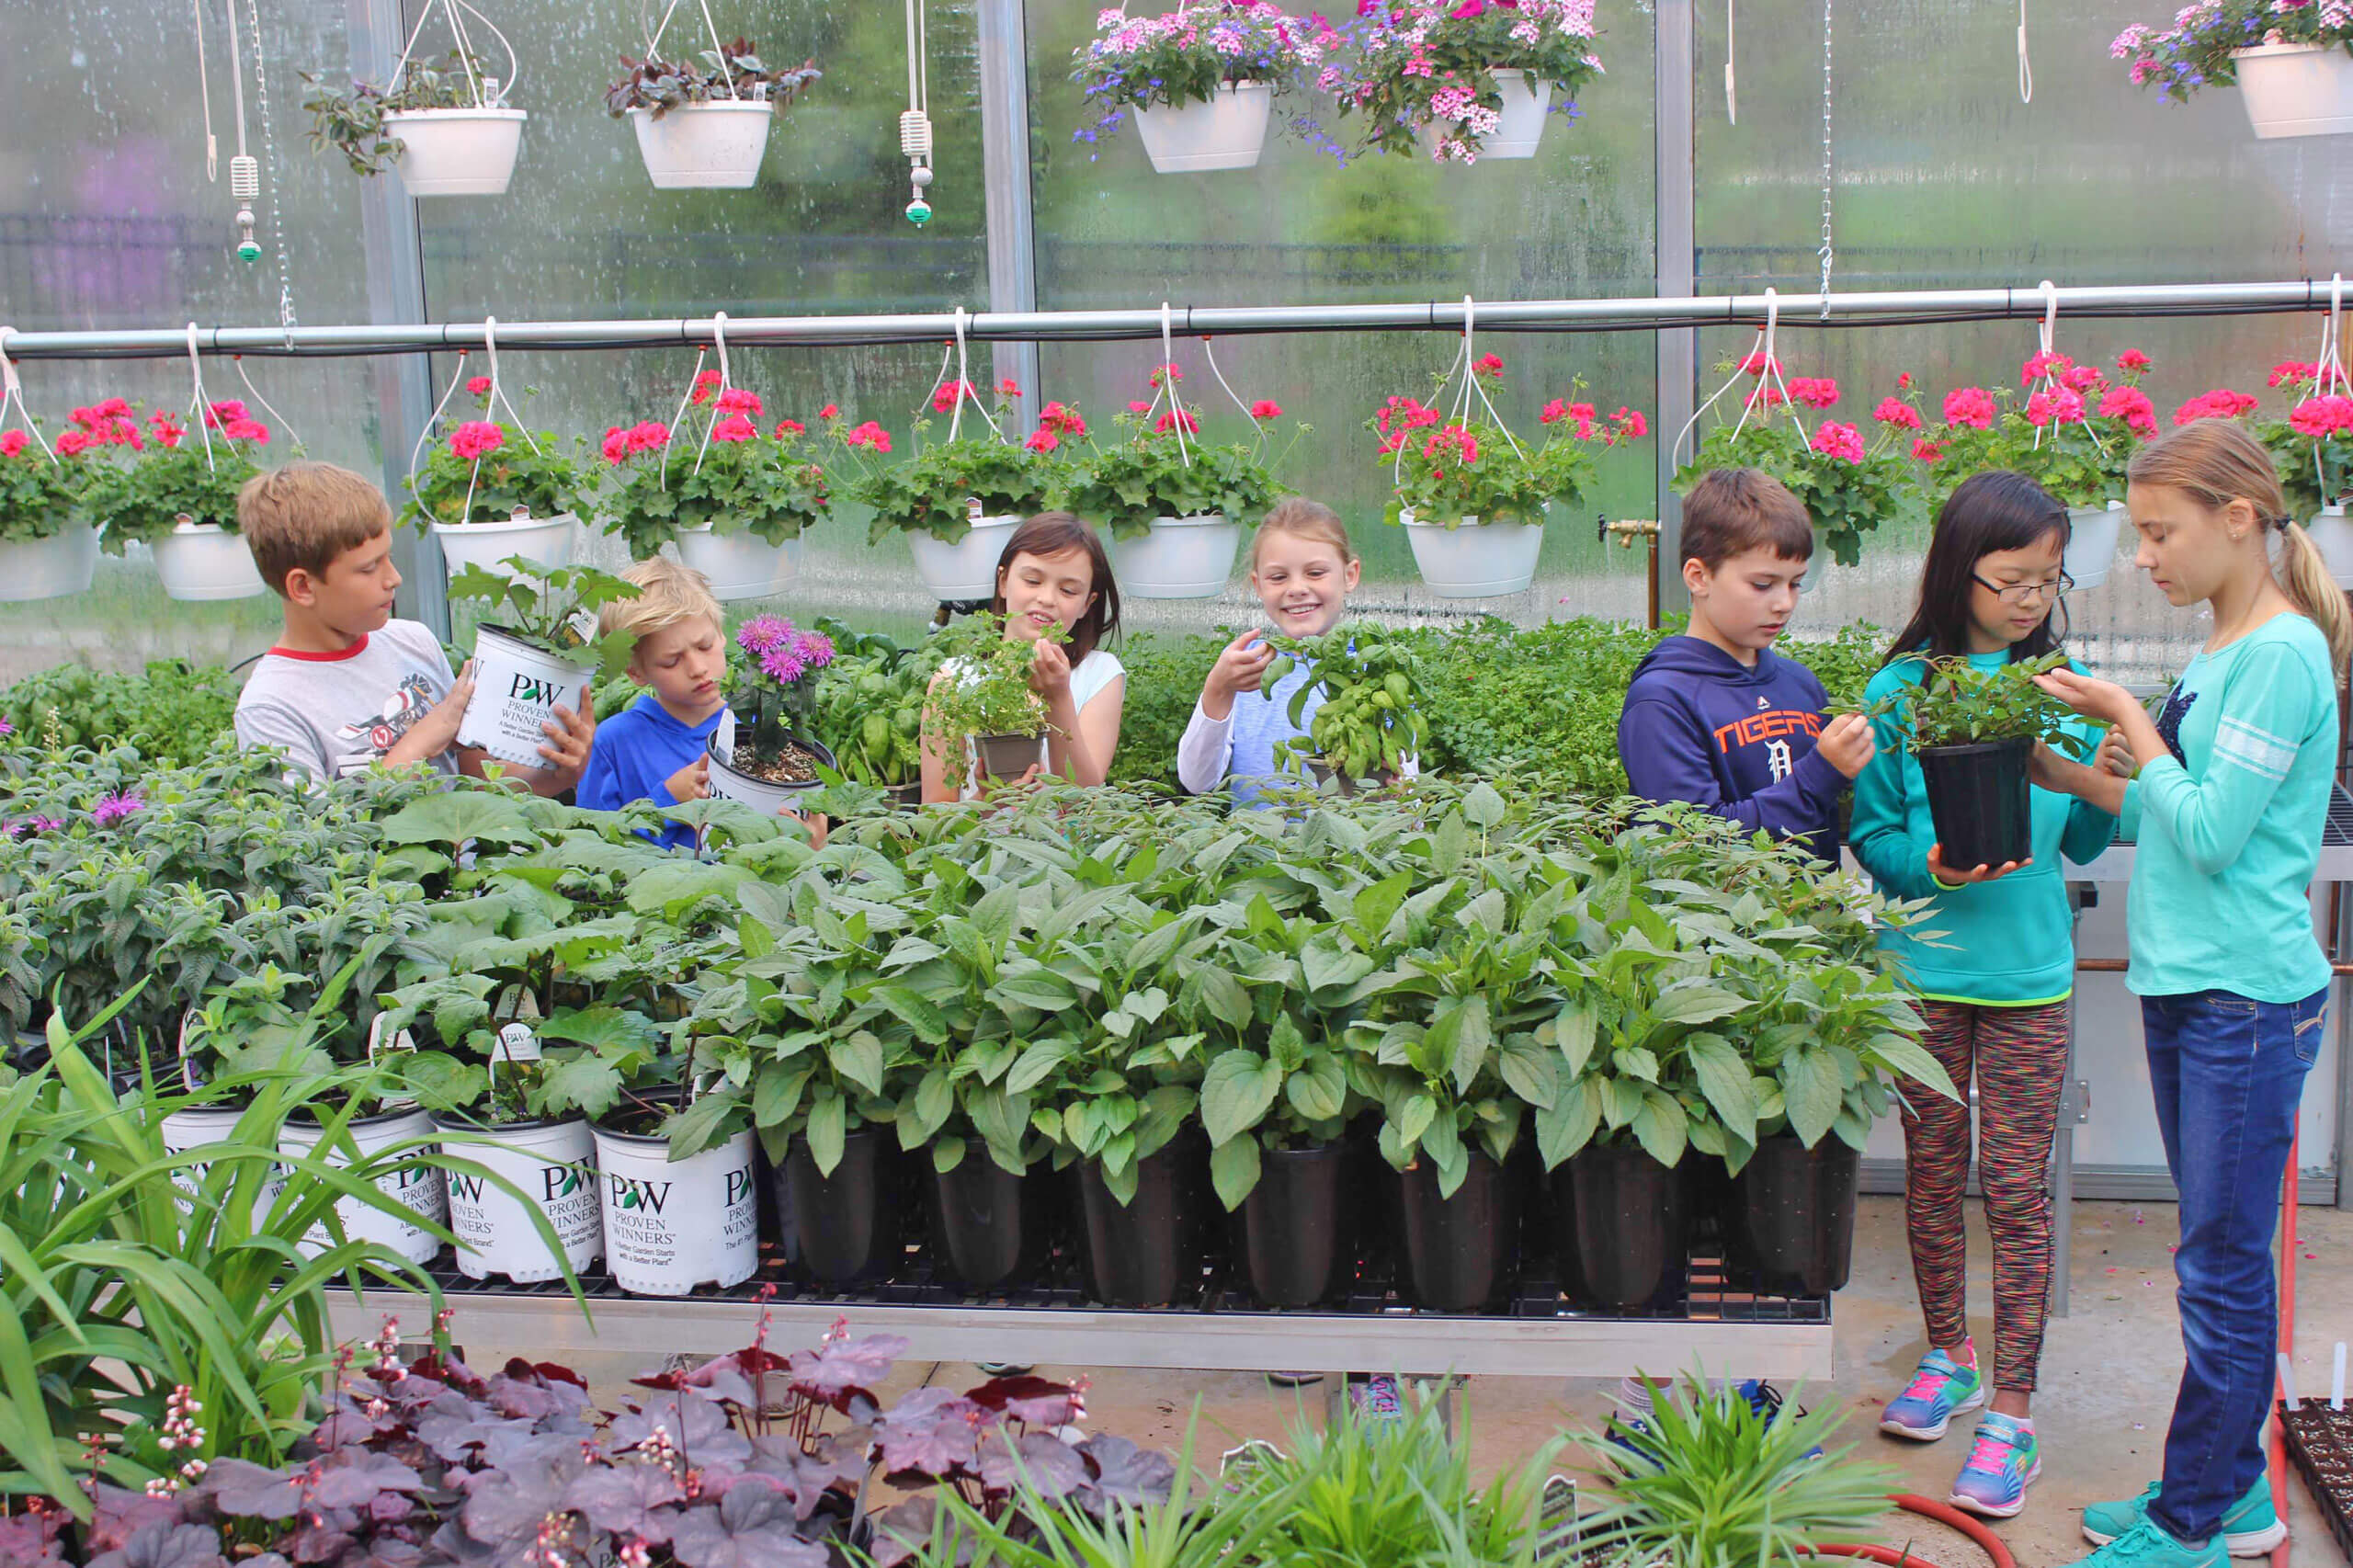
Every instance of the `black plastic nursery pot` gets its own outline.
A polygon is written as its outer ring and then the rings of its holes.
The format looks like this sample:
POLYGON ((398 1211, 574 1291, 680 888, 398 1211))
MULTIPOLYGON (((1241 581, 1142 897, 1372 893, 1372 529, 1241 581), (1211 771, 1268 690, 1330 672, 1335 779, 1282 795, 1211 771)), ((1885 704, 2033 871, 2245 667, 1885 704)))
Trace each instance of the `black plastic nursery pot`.
POLYGON ((1262 1150, 1260 1179, 1244 1201, 1236 1221, 1252 1290, 1261 1303, 1275 1307, 1307 1307, 1325 1301, 1345 1288, 1351 1276, 1347 1218, 1342 1192, 1351 1153, 1344 1141, 1298 1150, 1262 1150))
POLYGON ((988 1290, 1013 1279, 1033 1276, 1042 1267, 1050 1253, 1052 1221, 1051 1183, 1043 1174, 1007 1172, 979 1147, 972 1147, 951 1171, 932 1173, 928 1205, 937 1263, 954 1281, 976 1290, 988 1290))
POLYGON ((1726 1276, 1743 1282, 1754 1275, 1756 1267, 1754 1251, 1747 1242, 1745 1216, 1737 1182, 1722 1158, 1695 1152, 1688 1153, 1678 1169, 1682 1176, 1687 1234, 1712 1222, 1726 1276))
POLYGON ((778 1169, 778 1201, 785 1212, 800 1273, 820 1283, 841 1284, 883 1277, 899 1262, 902 1253, 899 1219, 902 1199, 896 1137, 868 1128, 847 1135, 842 1158, 829 1176, 821 1173, 804 1138, 795 1138, 778 1169))
POLYGON ((1016 778, 1040 761, 1040 743, 1038 735, 993 734, 974 738, 979 774, 985 778, 1001 781, 1016 778))
POLYGON ((1860 1154, 1838 1137, 1827 1136, 1810 1151, 1791 1133, 1782 1133, 1761 1141, 1756 1153, 1736 1177, 1746 1237, 1765 1290, 1779 1294, 1825 1294, 1844 1288, 1850 1275, 1860 1154))
POLYGON ((2028 764, 2034 742, 2029 736, 1996 742, 1925 748, 1915 754, 1922 771, 1943 863, 1959 870, 2026 860, 2031 853, 2030 800, 2028 764))
POLYGON ((1483 1152, 1472 1151, 1466 1178, 1450 1197, 1440 1197, 1437 1166, 1427 1157, 1419 1158, 1399 1176, 1408 1286, 1417 1305, 1438 1312, 1467 1312, 1503 1305, 1512 1288, 1519 1249, 1514 1187, 1507 1173, 1483 1152))
POLYGON ((1688 1214, 1682 1168, 1664 1166, 1637 1143, 1588 1145, 1551 1175, 1552 1217, 1564 1284, 1575 1301, 1625 1312, 1654 1304, 1678 1289, 1688 1256, 1688 1214))
POLYGON ((1081 1205, 1083 1249, 1093 1294, 1105 1304, 1119 1307, 1154 1307, 1170 1303, 1182 1287, 1198 1282, 1202 1266, 1202 1224, 1208 1190, 1205 1153, 1198 1140, 1181 1136, 1139 1164, 1134 1199, 1123 1207, 1105 1185, 1098 1163, 1088 1159, 1076 1166, 1081 1205))

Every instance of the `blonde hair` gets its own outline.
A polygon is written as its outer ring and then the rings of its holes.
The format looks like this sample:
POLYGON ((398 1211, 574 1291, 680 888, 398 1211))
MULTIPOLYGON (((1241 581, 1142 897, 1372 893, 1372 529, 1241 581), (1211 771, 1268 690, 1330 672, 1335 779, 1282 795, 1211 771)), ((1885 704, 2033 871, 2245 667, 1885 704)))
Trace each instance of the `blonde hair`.
POLYGON ((627 631, 635 639, 695 619, 707 619, 722 635, 725 630, 724 613, 702 574, 669 559, 657 556, 631 566, 618 575, 640 588, 637 597, 608 602, 599 608, 597 619, 598 636, 627 631))
POLYGON ((2269 452, 2251 435, 2233 421, 2207 417, 2178 428, 2143 447, 2128 463, 2128 483, 2178 489, 2210 511, 2221 511, 2237 499, 2249 503, 2260 529, 2279 531, 2282 540, 2278 574, 2286 596, 2325 633, 2340 683, 2353 653, 2353 615, 2317 547, 2302 525, 2287 515, 2283 493, 2269 452))
POLYGON ((1252 569, 1256 568, 1261 546, 1270 534, 1279 533, 1330 545, 1337 550, 1345 565, 1358 559, 1340 516, 1330 506, 1295 494, 1279 501, 1263 519, 1253 543, 1252 569))
POLYGON ((266 584, 283 597, 290 574, 297 568, 320 576, 339 554, 383 536, 392 528, 392 513, 380 487, 354 471, 323 461, 297 460, 248 480, 238 493, 237 526, 266 584))

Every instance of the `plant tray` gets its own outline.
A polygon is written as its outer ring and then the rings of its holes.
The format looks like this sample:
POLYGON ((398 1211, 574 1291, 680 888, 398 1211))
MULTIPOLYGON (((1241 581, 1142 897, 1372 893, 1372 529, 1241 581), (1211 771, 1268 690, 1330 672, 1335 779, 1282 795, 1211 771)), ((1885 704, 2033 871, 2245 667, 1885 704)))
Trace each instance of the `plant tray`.
POLYGON ((2302 1400, 2292 1407, 2280 1401, 2275 1412, 2280 1425, 2286 1449, 2347 1560, 2353 1562, 2353 1404, 2342 1411, 2331 1411, 2326 1401, 2317 1397, 2302 1400))

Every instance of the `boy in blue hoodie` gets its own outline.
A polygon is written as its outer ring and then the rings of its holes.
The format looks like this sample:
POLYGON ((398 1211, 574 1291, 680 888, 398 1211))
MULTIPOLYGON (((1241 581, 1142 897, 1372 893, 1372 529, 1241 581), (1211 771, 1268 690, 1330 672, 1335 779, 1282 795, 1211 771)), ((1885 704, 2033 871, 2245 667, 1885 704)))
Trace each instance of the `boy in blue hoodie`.
POLYGON ((1802 506, 1781 483, 1754 469, 1723 469, 1704 475, 1685 500, 1681 570, 1692 603, 1688 631, 1663 641, 1640 665, 1629 687, 1617 734, 1620 756, 1633 792, 1654 801, 1694 802, 1748 829, 1802 840, 1819 860, 1836 864, 1836 801, 1875 753, 1871 726, 1859 713, 1825 720, 1826 692, 1812 671, 1770 651, 1793 613, 1814 543, 1811 521, 1802 506))

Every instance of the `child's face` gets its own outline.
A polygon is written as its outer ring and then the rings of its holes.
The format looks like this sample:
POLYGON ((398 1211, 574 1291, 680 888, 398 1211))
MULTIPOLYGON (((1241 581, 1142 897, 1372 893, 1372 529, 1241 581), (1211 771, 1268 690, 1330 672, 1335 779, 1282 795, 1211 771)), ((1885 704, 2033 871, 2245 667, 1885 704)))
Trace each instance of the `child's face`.
POLYGON ((324 626, 344 636, 356 638, 381 628, 391 617, 401 575, 392 561, 392 538, 390 529, 338 553, 317 574, 300 568, 288 574, 285 596, 290 602, 302 606, 324 626))
POLYGON ((1685 576, 1696 615, 1702 615, 1727 645, 1753 653, 1769 649, 1792 618, 1809 563, 1782 556, 1768 548, 1756 548, 1727 558, 1711 573, 1697 559, 1685 562, 1685 576))
POLYGON ((1990 551, 1977 559, 1972 574, 1970 616, 1977 647, 1989 652, 2008 647, 2024 640, 2047 619, 2057 599, 2063 553, 2060 530, 2054 528, 2032 545, 2020 549, 1990 551), (2009 590, 2014 598, 2024 597, 2023 604, 2006 599, 2000 590, 2009 590))
POLYGON ((646 632, 639 638, 627 672, 635 684, 651 688, 664 708, 682 722, 695 724, 717 710, 724 699, 722 685, 726 669, 722 630, 707 618, 698 617, 646 632))
POLYGON ((2259 561, 2264 542, 2250 503, 2235 500, 2221 510, 2211 510, 2180 488, 2164 485, 2134 484, 2128 487, 2127 508, 2139 538, 2135 562, 2173 606, 2190 606, 2210 598, 2246 565, 2246 546, 2251 538, 2259 561))
POLYGON ((1344 561, 1339 549, 1330 543, 1285 532, 1260 533, 1250 580, 1272 624, 1281 634, 1309 638, 1329 631, 1345 608, 1345 597, 1358 586, 1361 570, 1360 562, 1344 561))
POLYGON ((1006 604, 1006 637, 1035 642, 1052 625, 1069 631, 1095 601, 1091 557, 1086 550, 1074 546, 1049 554, 1018 553, 1000 573, 999 589, 1006 604))

